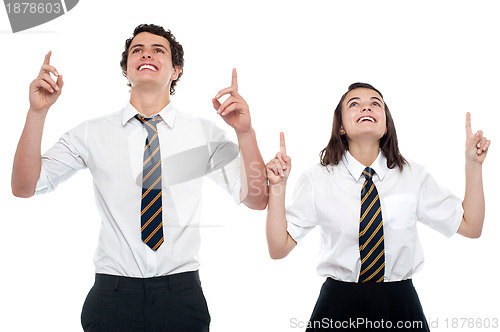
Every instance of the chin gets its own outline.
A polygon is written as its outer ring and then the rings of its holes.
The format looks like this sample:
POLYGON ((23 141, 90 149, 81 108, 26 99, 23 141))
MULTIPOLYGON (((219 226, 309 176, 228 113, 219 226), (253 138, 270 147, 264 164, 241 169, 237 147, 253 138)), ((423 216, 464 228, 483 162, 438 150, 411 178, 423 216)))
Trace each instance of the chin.
POLYGON ((351 140, 356 141, 363 141, 367 142, 380 141, 381 139, 384 135, 384 133, 368 132, 362 132, 354 135, 349 135, 351 140))
POLYGON ((161 85, 156 80, 144 79, 142 80, 137 80, 133 83, 131 83, 132 85, 132 87, 145 86, 154 86, 161 85))

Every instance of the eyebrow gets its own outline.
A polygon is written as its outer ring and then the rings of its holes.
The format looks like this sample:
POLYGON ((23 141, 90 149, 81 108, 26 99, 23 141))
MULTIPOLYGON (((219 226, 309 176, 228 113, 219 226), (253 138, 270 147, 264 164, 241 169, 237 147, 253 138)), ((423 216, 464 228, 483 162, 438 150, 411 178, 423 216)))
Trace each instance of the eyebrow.
MULTIPOLYGON (((348 104, 353 100, 360 100, 360 98, 358 97, 354 97, 350 99, 346 104, 348 104)), ((383 102, 380 98, 376 97, 372 97, 369 99, 375 99, 381 102, 382 104, 383 102)))
MULTIPOLYGON (((168 51, 168 50, 164 45, 160 44, 152 44, 151 47, 159 47, 163 48, 168 51)), ((132 46, 129 49, 129 51, 133 49, 133 48, 140 47, 144 47, 144 44, 136 44, 132 46)))

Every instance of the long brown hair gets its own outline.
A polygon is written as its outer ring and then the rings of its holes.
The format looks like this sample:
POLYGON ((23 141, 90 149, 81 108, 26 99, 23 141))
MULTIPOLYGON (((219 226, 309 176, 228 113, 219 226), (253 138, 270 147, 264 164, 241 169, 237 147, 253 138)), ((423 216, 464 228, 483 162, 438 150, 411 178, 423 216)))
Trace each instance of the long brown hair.
MULTIPOLYGON (((322 166, 333 165, 338 165, 346 151, 349 150, 348 141, 345 135, 341 135, 342 117, 342 105, 347 94, 354 89, 363 88, 370 89, 376 91, 383 99, 383 95, 375 88, 371 85, 366 83, 352 83, 349 87, 347 92, 341 98, 334 112, 331 137, 328 144, 320 153, 320 163, 322 166)), ((399 151, 395 126, 388 106, 384 101, 386 120, 386 125, 387 131, 380 140, 380 147, 387 160, 387 166, 392 169, 397 166, 402 172, 404 165, 408 163, 399 151)))

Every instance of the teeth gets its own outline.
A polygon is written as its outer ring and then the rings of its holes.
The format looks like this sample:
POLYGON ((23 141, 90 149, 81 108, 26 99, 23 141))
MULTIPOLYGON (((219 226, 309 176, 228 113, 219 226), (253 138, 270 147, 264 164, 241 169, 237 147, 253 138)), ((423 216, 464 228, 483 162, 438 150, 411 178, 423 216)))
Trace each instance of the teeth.
POLYGON ((157 71, 157 70, 154 66, 146 64, 147 65, 143 65, 139 67, 139 70, 148 69, 155 71, 157 71))
POLYGON ((375 122, 373 118, 371 117, 366 116, 361 118, 358 120, 358 123, 364 121, 364 120, 368 120, 372 122, 375 122))

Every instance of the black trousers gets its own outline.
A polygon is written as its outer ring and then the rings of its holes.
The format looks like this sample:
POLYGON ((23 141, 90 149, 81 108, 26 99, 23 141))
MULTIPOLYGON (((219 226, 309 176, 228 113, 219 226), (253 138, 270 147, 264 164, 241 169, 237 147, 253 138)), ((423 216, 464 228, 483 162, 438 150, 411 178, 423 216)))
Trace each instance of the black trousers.
POLYGON ((352 283, 338 281, 328 277, 323 285, 306 331, 323 331, 332 330, 355 331, 430 331, 417 294, 413 285, 411 279, 397 282, 369 283, 352 283))
POLYGON ((82 326, 85 332, 168 332, 172 331, 199 332, 209 331, 210 317, 205 298, 202 291, 198 271, 192 271, 162 277, 146 278, 133 278, 100 274, 96 274, 95 284, 90 291, 83 306, 81 318, 82 326))

